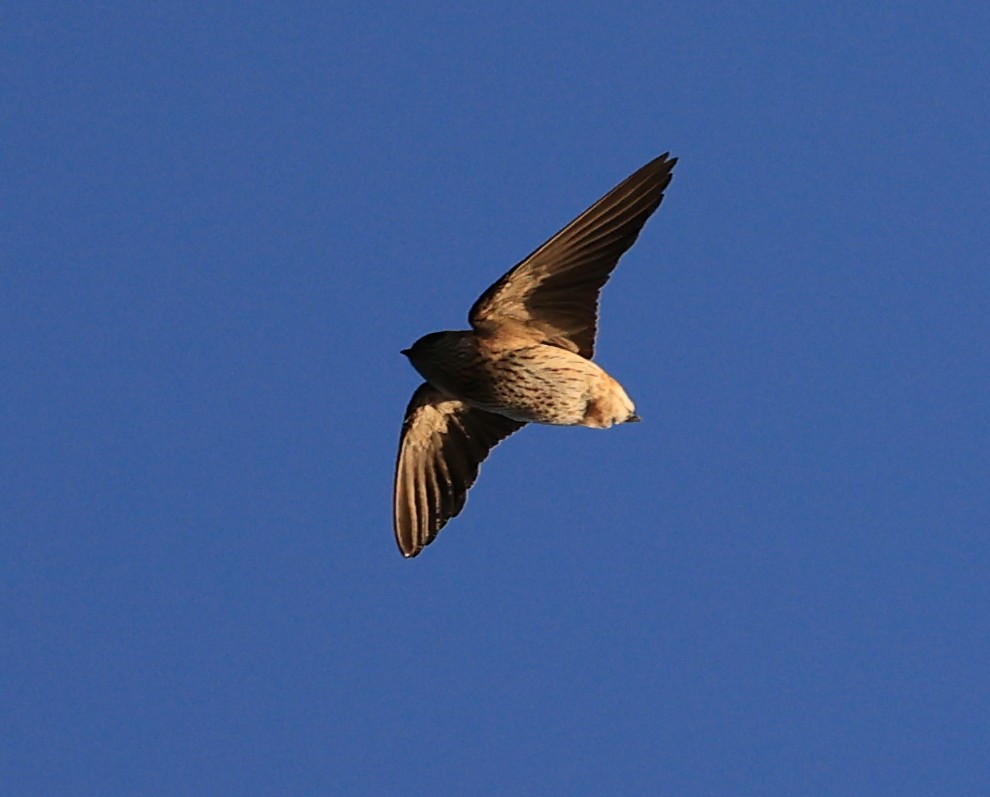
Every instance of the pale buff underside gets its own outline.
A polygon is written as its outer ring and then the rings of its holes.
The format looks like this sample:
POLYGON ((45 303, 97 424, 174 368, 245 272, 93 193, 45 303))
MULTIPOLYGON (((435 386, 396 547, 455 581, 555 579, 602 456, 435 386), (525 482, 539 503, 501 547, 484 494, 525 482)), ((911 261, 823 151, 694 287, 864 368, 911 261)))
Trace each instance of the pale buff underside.
MULTIPOLYGON (((577 425, 595 428, 607 428, 630 419, 634 414, 634 405, 620 384, 595 363, 579 355, 552 345, 532 345, 521 348, 492 349, 481 344, 485 351, 479 359, 476 350, 459 362, 462 367, 451 371, 423 373, 430 381, 452 396, 463 400, 470 405, 520 421, 559 425, 577 425), (480 371, 474 364, 479 362, 485 363, 480 371)), ((457 343, 478 346, 479 339, 464 337, 457 343)))

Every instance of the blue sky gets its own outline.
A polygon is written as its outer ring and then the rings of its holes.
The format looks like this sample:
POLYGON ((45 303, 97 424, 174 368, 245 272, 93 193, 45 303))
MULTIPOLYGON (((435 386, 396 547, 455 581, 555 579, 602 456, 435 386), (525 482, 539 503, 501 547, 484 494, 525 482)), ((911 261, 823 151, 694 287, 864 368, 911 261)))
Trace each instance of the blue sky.
POLYGON ((145 9, 14 2, 0 12, 2 266, 0 270, 0 604, 2 611, 0 778, 5 795, 537 794, 984 795, 990 787, 990 455, 989 13, 984 3, 675 4, 175 4, 145 9), (392 539, 389 496, 401 414, 419 379, 399 352, 424 332, 465 326, 467 307, 494 279, 635 168, 665 150, 681 158, 666 200, 604 290, 597 360, 626 386, 645 422, 608 431, 529 427, 493 451, 463 512, 417 560, 403 561, 392 539))

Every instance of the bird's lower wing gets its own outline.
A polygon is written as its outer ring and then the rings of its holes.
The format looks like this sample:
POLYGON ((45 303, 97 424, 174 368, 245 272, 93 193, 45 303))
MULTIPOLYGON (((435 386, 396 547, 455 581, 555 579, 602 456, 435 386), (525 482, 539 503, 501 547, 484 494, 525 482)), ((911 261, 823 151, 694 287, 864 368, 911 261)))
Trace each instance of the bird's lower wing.
POLYGON ((407 408, 401 434, 394 484, 394 527, 397 543, 402 554, 407 557, 415 556, 434 539, 441 528, 463 508, 468 490, 476 479, 480 465, 495 445, 526 424, 498 415, 470 407, 463 402, 446 396, 425 382, 415 392, 407 408))

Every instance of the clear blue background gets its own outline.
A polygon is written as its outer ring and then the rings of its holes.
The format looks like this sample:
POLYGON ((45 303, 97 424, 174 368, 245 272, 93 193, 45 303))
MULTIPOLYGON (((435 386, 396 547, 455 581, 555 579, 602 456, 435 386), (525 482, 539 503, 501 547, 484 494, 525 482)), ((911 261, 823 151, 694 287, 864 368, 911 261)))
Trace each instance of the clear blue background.
POLYGON ((5 795, 537 794, 984 795, 990 792, 990 278, 990 11, 985 3, 164 4, 143 6, 7 3, 0 15, 2 79, 0 330, 1 789, 5 795), (598 359, 632 394, 645 423, 607 431, 529 427, 493 452, 463 514, 414 562, 399 557, 389 527, 392 470, 402 410, 419 379, 398 352, 426 331, 463 327, 470 302, 501 273, 631 171, 666 149, 681 158, 666 201, 604 291, 598 359))

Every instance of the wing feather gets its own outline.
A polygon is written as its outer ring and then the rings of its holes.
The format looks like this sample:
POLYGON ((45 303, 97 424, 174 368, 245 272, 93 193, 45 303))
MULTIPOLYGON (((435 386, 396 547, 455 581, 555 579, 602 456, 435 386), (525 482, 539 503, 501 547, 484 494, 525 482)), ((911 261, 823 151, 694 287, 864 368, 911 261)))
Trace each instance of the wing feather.
POLYGON ((634 243, 647 219, 659 206, 677 160, 665 153, 639 169, 509 271, 480 296, 469 312, 470 324, 481 334, 494 335, 507 328, 535 342, 556 345, 589 358, 593 355, 599 294, 621 257, 634 243))
POLYGON ((414 557, 434 539, 441 528, 461 511, 465 503, 467 492, 476 480, 480 464, 497 443, 524 425, 520 422, 471 407, 440 392, 425 382, 415 392, 407 408, 400 440, 394 487, 394 527, 397 545, 405 557, 414 557))

